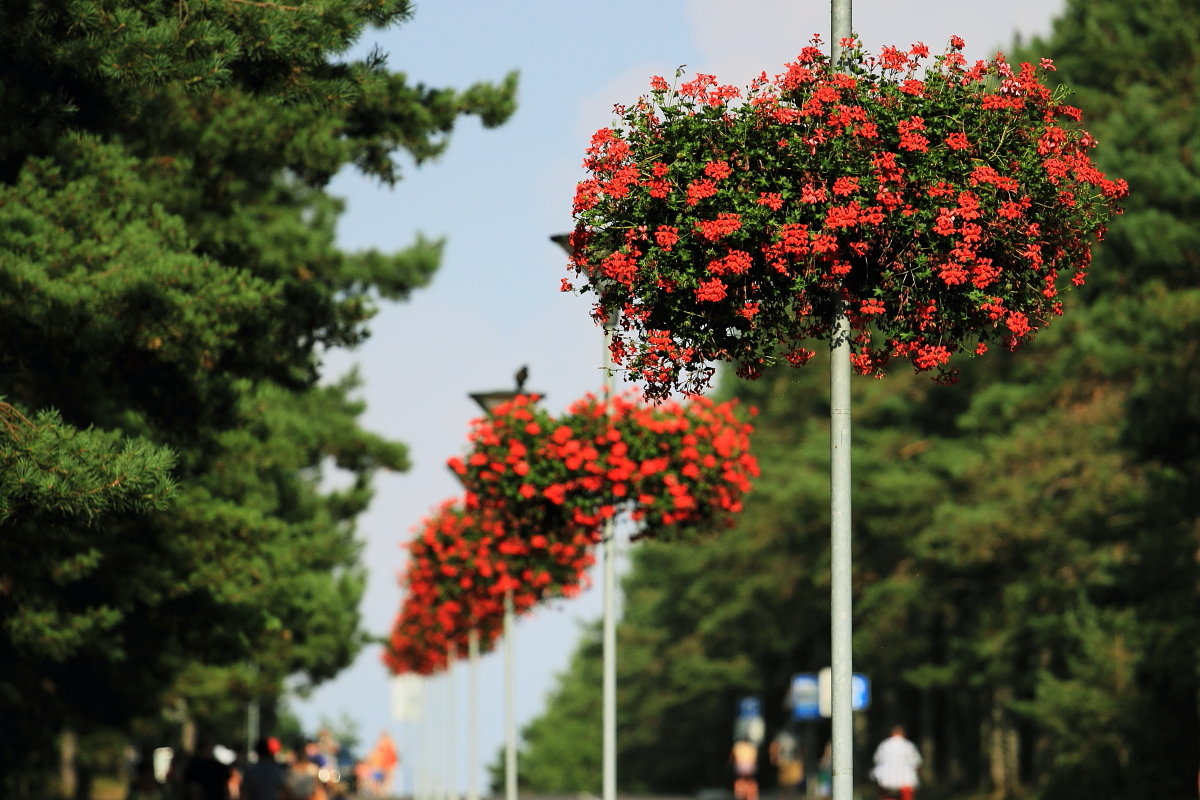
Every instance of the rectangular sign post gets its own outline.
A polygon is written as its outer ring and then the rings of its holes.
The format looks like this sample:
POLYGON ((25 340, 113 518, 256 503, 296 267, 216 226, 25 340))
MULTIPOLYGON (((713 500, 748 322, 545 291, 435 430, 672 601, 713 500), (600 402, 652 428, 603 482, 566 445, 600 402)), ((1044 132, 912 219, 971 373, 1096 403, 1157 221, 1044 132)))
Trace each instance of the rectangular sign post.
POLYGON ((398 722, 416 722, 421 720, 423 680, 418 676, 407 674, 392 676, 390 683, 390 708, 392 719, 398 722))
MULTIPOLYGON (((825 718, 831 718, 833 709, 832 674, 831 668, 826 667, 817 674, 819 716, 825 718)), ((870 682, 866 675, 859 673, 853 673, 851 677, 851 711, 862 711, 870 706, 870 682)))
POLYGON ((734 735, 735 741, 741 740, 750 741, 756 746, 760 746, 765 737, 765 723, 762 715, 760 699, 756 696, 746 696, 739 699, 734 735))

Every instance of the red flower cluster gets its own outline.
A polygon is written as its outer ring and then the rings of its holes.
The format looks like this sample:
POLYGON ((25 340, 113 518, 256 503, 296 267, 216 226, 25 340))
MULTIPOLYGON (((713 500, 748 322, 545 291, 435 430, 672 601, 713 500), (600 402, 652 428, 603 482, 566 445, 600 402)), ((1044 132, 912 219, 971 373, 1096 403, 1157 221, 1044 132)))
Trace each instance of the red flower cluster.
POLYGON ((447 501, 419 526, 414 538, 407 545, 409 560, 402 583, 407 593, 384 655, 385 665, 394 673, 430 674, 445 669, 450 651, 459 656, 467 651, 470 631, 476 630, 482 650, 490 649, 502 632, 505 593, 512 591, 515 613, 526 613, 547 595, 572 596, 583 588, 594 559, 592 548, 597 538, 578 531, 573 541, 551 540, 544 536, 521 536, 508 532, 492 512, 469 495, 465 501, 447 501))
POLYGON ((1128 186, 1101 173, 1088 157, 1095 140, 1077 125, 1081 113, 1042 81, 1052 63, 1009 65, 1002 56, 968 65, 956 36, 947 51, 927 66, 928 47, 885 48, 879 57, 868 56, 852 41, 844 64, 833 66, 816 41, 772 80, 764 73, 743 93, 704 74, 676 89, 655 77, 651 94, 624 110, 621 124, 596 133, 583 165, 591 173, 577 188, 571 269, 598 298, 595 313, 600 320, 620 310, 622 323, 613 351, 654 397, 706 388, 714 359, 733 361, 748 376, 780 358, 802 363, 805 339, 828 337, 837 308, 848 308, 854 330, 854 363, 862 374, 882 375, 892 357, 950 380, 953 355, 982 353, 990 340, 1014 348, 1061 311, 1060 291, 1085 279, 1092 241, 1099 238, 1128 186))

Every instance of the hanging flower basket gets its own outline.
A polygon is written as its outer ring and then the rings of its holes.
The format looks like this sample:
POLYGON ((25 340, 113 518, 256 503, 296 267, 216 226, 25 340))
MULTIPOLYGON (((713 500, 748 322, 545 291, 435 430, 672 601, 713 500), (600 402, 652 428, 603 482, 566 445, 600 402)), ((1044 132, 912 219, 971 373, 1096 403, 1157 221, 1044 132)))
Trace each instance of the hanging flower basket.
POLYGON ((736 400, 719 404, 702 397, 648 407, 631 396, 617 396, 608 405, 592 395, 575 402, 562 417, 554 418, 535 404, 536 398, 521 396, 477 422, 471 434, 471 450, 465 459, 451 459, 449 464, 478 503, 495 511, 507 529, 526 539, 538 536, 557 542, 598 541, 601 524, 625 510, 640 525, 640 536, 655 536, 669 528, 704 528, 728 524, 757 473, 757 463, 749 449, 750 425, 738 417, 736 400))
POLYGON ((943 380, 953 379, 952 356, 982 354, 992 342, 1013 349, 1061 312, 1060 292, 1084 281, 1092 247, 1127 190, 1126 182, 1108 179, 1089 159, 1095 140, 1079 126, 1080 112, 1042 82, 1053 63, 1009 65, 1002 56, 970 65, 961 54, 963 42, 954 36, 947 51, 928 64, 924 45, 869 56, 851 38, 842 64, 834 66, 816 39, 773 80, 762 74, 744 93, 705 74, 675 87, 656 76, 649 95, 618 111, 620 122, 594 134, 584 164, 590 175, 579 184, 574 204, 572 275, 562 288, 596 293, 596 319, 622 314, 612 347, 614 358, 645 384, 648 397, 706 389, 716 360, 731 361, 746 378, 779 359, 799 366, 811 358, 810 339, 828 338, 835 315, 844 302, 853 328, 853 363, 860 373, 881 376, 892 359, 903 359, 943 380))
MULTIPOLYGON (((743 498, 750 491, 752 479, 759 474, 757 460, 750 451, 751 424, 742 418, 736 401, 718 403, 699 395, 683 403, 671 401, 649 406, 631 393, 613 397, 607 410, 620 440, 612 446, 637 468, 610 470, 608 492, 629 512, 630 518, 640 525, 635 538, 660 537, 669 531, 687 529, 712 530, 732 525, 733 515, 741 511, 743 498)), ((591 396, 576 404, 571 413, 599 418, 606 410, 603 401, 591 396)))
POLYGON ((503 631, 504 595, 511 590, 516 614, 526 613, 547 596, 575 596, 587 583, 587 571, 594 562, 590 538, 581 538, 573 543, 551 542, 543 536, 521 537, 508 533, 495 515, 470 498, 447 501, 422 522, 407 547, 409 557, 402 583, 406 594, 384 654, 385 665, 395 674, 407 673, 428 674, 446 669, 449 653, 466 654, 471 631, 477 632, 481 649, 489 650, 503 631))

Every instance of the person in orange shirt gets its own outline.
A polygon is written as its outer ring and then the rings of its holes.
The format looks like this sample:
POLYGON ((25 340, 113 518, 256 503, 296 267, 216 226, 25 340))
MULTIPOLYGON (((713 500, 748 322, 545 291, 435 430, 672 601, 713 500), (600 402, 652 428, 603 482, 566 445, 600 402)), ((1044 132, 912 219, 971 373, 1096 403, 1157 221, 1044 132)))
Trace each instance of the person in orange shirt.
POLYGON ((387 731, 382 731, 371 755, 371 760, 378 770, 378 782, 380 794, 385 797, 391 796, 394 773, 400 761, 394 742, 387 731))

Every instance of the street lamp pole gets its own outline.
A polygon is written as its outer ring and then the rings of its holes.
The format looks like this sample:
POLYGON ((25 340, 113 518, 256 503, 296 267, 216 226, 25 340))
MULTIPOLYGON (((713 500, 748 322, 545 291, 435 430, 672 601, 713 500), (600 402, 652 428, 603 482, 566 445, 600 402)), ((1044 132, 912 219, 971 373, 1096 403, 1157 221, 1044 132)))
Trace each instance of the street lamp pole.
POLYGON ((515 617, 512 591, 510 587, 505 593, 504 604, 504 636, 503 655, 504 659, 505 753, 505 800, 517 800, 517 769, 514 680, 513 626, 515 617))
MULTIPOLYGON (((616 542, 615 519, 611 516, 604 522, 603 533, 602 602, 603 608, 602 647, 602 800, 616 800, 616 585, 616 542)), ((619 311, 614 309, 610 315, 604 328, 602 361, 604 402, 607 411, 610 407, 614 384, 615 364, 612 358, 612 339, 619 322, 619 311)), ((551 240, 570 255, 574 254, 567 233, 550 236, 551 240)))
POLYGON ((251 698, 247 704, 246 715, 246 748, 245 753, 248 755, 254 751, 254 747, 260 735, 260 710, 257 686, 258 667, 256 663, 251 663, 249 667, 250 679, 250 690, 251 698))
MULTIPOLYGON (((833 800, 853 800, 852 635, 851 520, 851 459, 850 330, 845 301, 839 300, 834 320, 831 345, 830 401, 831 505, 831 656, 832 792, 833 800)), ((842 40, 852 35, 851 0, 831 0, 831 59, 836 69, 842 54, 842 40)))
MULTIPOLYGON (((603 607, 603 721, 602 794, 603 800, 616 800, 616 562, 616 542, 615 517, 609 517, 604 524, 604 556, 602 593, 603 607)), ((615 366, 612 362, 611 347, 612 337, 619 320, 619 313, 615 309, 610 316, 604 331, 604 400, 607 412, 611 403, 615 366)))
POLYGON ((446 685, 447 703, 447 749, 446 768, 447 780, 445 796, 447 800, 458 800, 455 751, 456 743, 455 730, 457 723, 457 715, 455 699, 454 674, 455 653, 453 644, 448 644, 447 649, 446 685))
POLYGON ((477 628, 473 628, 469 631, 468 638, 468 750, 467 762, 468 766, 468 789, 467 800, 479 800, 476 764, 477 756, 477 677, 479 653, 479 634, 477 628))
POLYGON ((430 800, 431 796, 430 765, 431 751, 428 745, 433 728, 433 717, 431 705, 431 677, 425 676, 421 678, 422 688, 420 695, 421 712, 419 725, 421 730, 418 739, 418 750, 414 778, 416 800, 430 800))
MULTIPOLYGON (((505 591, 503 625, 504 698, 505 738, 505 800, 517 800, 518 775, 517 768, 514 675, 515 677, 513 642, 515 617, 512 589, 505 591)), ((524 383, 528 376, 528 368, 522 367, 516 375, 516 390, 473 393, 469 395, 490 417, 497 407, 525 392, 524 383)), ((477 648, 477 632, 475 640, 477 648)))

